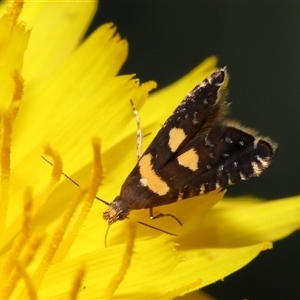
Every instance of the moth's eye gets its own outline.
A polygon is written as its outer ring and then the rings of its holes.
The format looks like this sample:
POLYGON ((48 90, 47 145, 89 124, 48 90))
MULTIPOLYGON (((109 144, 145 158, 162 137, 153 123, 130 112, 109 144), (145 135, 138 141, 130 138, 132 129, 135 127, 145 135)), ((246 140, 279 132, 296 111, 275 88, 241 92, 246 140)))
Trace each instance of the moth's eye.
POLYGON ((238 142, 239 146, 244 146, 245 144, 245 142, 241 140, 238 142))

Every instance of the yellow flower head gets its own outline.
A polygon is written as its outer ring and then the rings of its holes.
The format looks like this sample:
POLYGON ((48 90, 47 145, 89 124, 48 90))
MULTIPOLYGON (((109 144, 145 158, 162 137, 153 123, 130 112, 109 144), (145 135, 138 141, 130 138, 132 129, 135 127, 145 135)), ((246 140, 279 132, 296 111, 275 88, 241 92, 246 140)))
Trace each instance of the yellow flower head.
POLYGON ((270 241, 282 238, 299 228, 299 202, 298 198, 265 203, 253 198, 231 199, 218 203, 225 193, 216 191, 201 197, 197 197, 161 208, 164 212, 174 214, 185 225, 181 227, 173 220, 163 218, 150 224, 178 235, 174 237, 138 224, 134 221, 148 222, 148 211, 131 212, 130 219, 111 225, 107 238, 108 247, 103 246, 108 224, 101 218, 106 205, 94 201, 100 183, 99 196, 109 202, 119 193, 120 186, 135 163, 135 122, 129 100, 132 99, 140 113, 144 133, 152 133, 143 139, 147 145, 168 116, 187 92, 216 68, 216 59, 212 56, 186 76, 171 86, 154 94, 146 102, 149 92, 157 85, 153 82, 142 84, 131 75, 116 76, 127 56, 128 44, 117 33, 113 24, 106 24, 97 29, 87 40, 81 41, 98 3, 93 1, 49 2, 9 2, 3 2, 0 11, 1 107, 0 166, 0 297, 4 299, 53 299, 144 298, 158 298, 171 299, 202 287, 223 278, 248 263, 261 251, 271 247, 270 241), (77 188, 61 174, 63 170, 84 188, 77 188), (52 167, 43 160, 42 155, 52 162, 52 167))

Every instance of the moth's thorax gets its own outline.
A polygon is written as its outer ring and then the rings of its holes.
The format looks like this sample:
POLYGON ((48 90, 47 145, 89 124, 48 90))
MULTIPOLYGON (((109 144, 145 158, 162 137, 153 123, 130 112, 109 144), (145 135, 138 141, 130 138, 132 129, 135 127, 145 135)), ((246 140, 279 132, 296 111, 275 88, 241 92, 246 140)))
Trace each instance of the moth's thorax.
POLYGON ((114 223, 119 220, 124 220, 129 215, 130 209, 126 202, 122 201, 122 198, 118 197, 116 197, 114 201, 109 205, 107 210, 103 213, 103 216, 104 220, 107 220, 109 225, 113 224, 114 223))

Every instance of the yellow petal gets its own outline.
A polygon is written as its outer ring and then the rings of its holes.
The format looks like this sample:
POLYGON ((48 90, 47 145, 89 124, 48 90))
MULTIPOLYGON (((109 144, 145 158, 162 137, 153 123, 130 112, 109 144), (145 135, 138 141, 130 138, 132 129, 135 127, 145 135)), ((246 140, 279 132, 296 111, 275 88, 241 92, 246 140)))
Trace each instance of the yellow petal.
POLYGON ((26 29, 25 25, 18 21, 19 15, 22 10, 22 3, 15 3, 6 14, 1 17, 0 22, 0 54, 1 60, 0 77, 1 85, 0 89, 1 109, 7 109, 10 104, 13 97, 13 93, 15 88, 15 83, 13 76, 15 73, 22 74, 24 55, 29 40, 30 32, 26 29))
POLYGON ((27 90, 23 106, 16 125, 15 142, 16 147, 21 146, 25 155, 28 151, 24 146, 31 150, 35 145, 26 145, 25 140, 30 140, 34 137, 35 144, 44 144, 47 139, 53 146, 67 142, 74 143, 66 140, 64 136, 74 137, 76 141, 74 152, 78 152, 77 146, 79 142, 79 148, 86 142, 85 138, 90 141, 90 137, 98 134, 101 138, 114 137, 108 133, 105 137, 103 129, 108 120, 115 123, 121 118, 121 123, 132 110, 129 101, 130 97, 145 97, 146 93, 140 96, 134 95, 139 92, 139 84, 129 79, 133 76, 113 77, 118 68, 122 65, 127 53, 127 44, 116 35, 113 37, 116 30, 109 25, 101 26, 98 31, 76 50, 63 66, 57 70, 42 84, 27 90), (120 118, 116 117, 126 106, 128 114, 120 114, 120 118), (27 118, 35 114, 34 123, 27 118), (106 62, 111 60, 118 62, 113 65, 106 62), (57 140, 52 142, 53 137, 57 140), (111 113, 111 120, 108 118, 111 113), (85 120, 89 120, 88 125, 85 120))
POLYGON ((173 299, 175 300, 213 300, 215 299, 203 291, 202 290, 198 290, 193 292, 192 292, 176 298, 173 299))
MULTIPOLYGON (((262 244, 240 248, 232 249, 215 249, 209 248, 201 249, 197 248, 193 249, 185 249, 178 245, 168 242, 166 236, 161 236, 150 241, 148 240, 136 240, 134 246, 134 250, 131 260, 131 264, 124 279, 117 290, 114 295, 117 298, 150 299, 156 298, 171 299, 177 296, 197 289, 213 282, 237 270, 254 258, 261 251, 270 247, 270 244, 262 244)), ((124 245, 111 246, 73 259, 67 260, 59 264, 53 266, 49 271, 40 291, 42 299, 47 297, 51 298, 55 297, 62 298, 67 292, 66 282, 72 275, 81 263, 84 261, 87 270, 85 288, 81 291, 80 296, 83 299, 94 298, 96 294, 100 299, 111 282, 111 280, 120 267, 124 250, 124 245), (58 290, 54 291, 50 286, 56 286, 58 290)))
MULTIPOLYGON (((95 136, 101 137, 104 152, 120 134, 120 128, 125 127, 127 120, 132 118, 132 110, 129 100, 132 99, 138 103, 144 102, 150 90, 154 87, 154 83, 140 86, 137 80, 132 80, 130 75, 117 77, 113 77, 122 64, 127 54, 127 43, 118 36, 110 23, 98 29, 91 37, 76 50, 68 60, 41 84, 27 90, 14 130, 14 140, 13 164, 14 174, 18 174, 18 178, 12 178, 12 184, 24 176, 26 184, 34 183, 38 189, 44 183, 42 179, 49 168, 40 158, 44 145, 49 144, 61 153, 65 164, 70 167, 64 170, 70 175, 91 160, 90 141, 95 136), (28 174, 34 165, 41 165, 28 179, 28 174), (107 124, 112 124, 108 129, 107 124)), ((17 194, 13 199, 18 199, 22 190, 20 187, 12 192, 17 194)), ((16 205, 12 201, 10 205, 16 205)), ((54 200, 53 205, 57 205, 54 200)))
MULTIPOLYGON (((89 1, 27 1, 19 18, 25 23, 27 28, 32 29, 32 34, 30 40, 30 46, 27 52, 24 67, 24 75, 26 78, 27 85, 36 84, 40 83, 68 57, 81 41, 90 23, 97 8, 98 1, 89 1)), ((1 10, 4 11, 8 5, 11 5, 11 1, 7 1, 2 4, 1 10)))
POLYGON ((206 246, 223 247, 237 247, 255 244, 267 241, 275 241, 283 238, 300 228, 300 196, 271 201, 262 201, 256 198, 244 197, 226 199, 220 202, 211 210, 207 214, 207 218, 204 222, 203 227, 207 227, 214 226, 216 230, 211 231, 211 239, 206 240, 206 246), (216 222, 224 224, 217 228, 213 225, 216 222))

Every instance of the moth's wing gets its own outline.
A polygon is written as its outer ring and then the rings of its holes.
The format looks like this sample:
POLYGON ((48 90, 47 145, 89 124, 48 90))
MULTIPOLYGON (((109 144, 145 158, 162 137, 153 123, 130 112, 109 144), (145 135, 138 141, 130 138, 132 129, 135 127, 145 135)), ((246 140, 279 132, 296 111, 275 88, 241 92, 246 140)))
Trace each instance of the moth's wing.
POLYGON ((268 166, 274 155, 277 145, 269 140, 261 138, 253 131, 235 124, 219 123, 219 116, 226 111, 227 105, 224 98, 224 92, 222 88, 226 75, 226 68, 217 71, 207 78, 190 93, 186 97, 166 122, 138 162, 123 184, 120 196, 132 209, 148 208, 167 204, 211 191, 219 187, 223 187, 253 176, 257 176, 268 166))
POLYGON ((163 168, 166 163, 171 160, 175 153, 191 141, 199 133, 208 131, 218 118, 226 113, 228 105, 225 101, 226 90, 222 87, 227 74, 226 68, 221 68, 205 79, 202 83, 198 85, 185 97, 181 103, 167 120, 144 153, 143 155, 151 154, 155 159, 153 162, 153 167, 157 170, 163 168))
POLYGON ((214 125, 205 138, 198 136, 182 149, 177 157, 168 163, 157 175, 164 179, 166 183, 176 190, 178 199, 184 199, 201 194, 207 193, 220 187, 225 187, 241 180, 245 180, 251 177, 259 176, 270 164, 278 148, 277 144, 267 138, 259 136, 254 130, 244 127, 236 122, 225 122, 225 123, 214 125))
POLYGON ((150 154, 143 156, 140 160, 137 166, 138 173, 130 175, 123 185, 121 195, 127 199, 130 199, 130 206, 134 209, 153 207, 164 205, 180 200, 207 193, 217 188, 226 186, 251 177, 258 176, 268 167, 277 151, 277 144, 267 138, 259 136, 254 130, 244 127, 237 123, 228 121, 223 123, 214 125, 207 135, 200 135, 195 138, 178 152, 178 156, 167 163, 164 167, 159 170, 154 169, 155 158, 150 154))
POLYGON ((168 163, 172 161, 176 154, 198 135, 203 135, 207 132, 220 116, 225 114, 228 106, 225 100, 225 96, 226 92, 223 86, 227 73, 226 68, 221 68, 205 79, 202 83, 198 85, 185 97, 181 103, 166 121, 127 178, 124 182, 121 189, 120 196, 132 209, 136 209, 159 206, 176 201, 178 193, 169 186, 163 179, 156 175, 160 173, 168 163))

